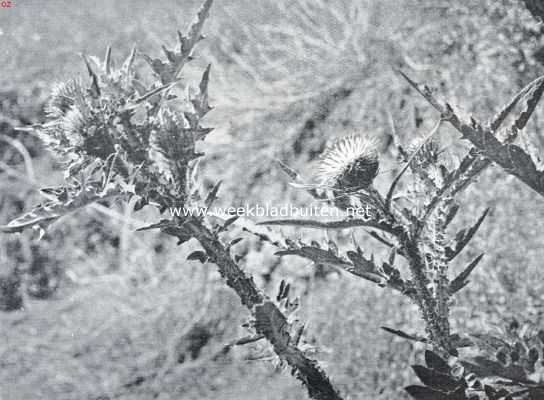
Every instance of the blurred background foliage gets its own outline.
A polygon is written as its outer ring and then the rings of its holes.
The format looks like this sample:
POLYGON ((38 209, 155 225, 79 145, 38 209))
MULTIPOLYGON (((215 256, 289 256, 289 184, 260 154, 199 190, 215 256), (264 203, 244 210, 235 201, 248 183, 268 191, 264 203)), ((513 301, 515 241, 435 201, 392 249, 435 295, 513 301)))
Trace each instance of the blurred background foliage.
MULTIPOLYGON (((209 136, 203 168, 209 184, 222 178, 221 204, 231 206, 260 203, 311 205, 311 199, 289 185, 274 161, 279 159, 300 171, 310 182, 316 159, 331 139, 354 133, 366 133, 380 139, 383 163, 376 185, 383 190, 399 168, 391 133, 394 126, 404 145, 415 142, 428 132, 437 117, 393 70, 400 67, 419 80, 424 80, 463 111, 487 120, 516 92, 543 72, 544 52, 543 28, 518 0, 465 0, 453 2, 434 0, 360 0, 225 0, 216 3, 191 69, 196 77, 208 62, 214 64, 210 89, 214 109, 207 122, 217 129, 209 136)), ((260 344, 226 349, 225 345, 241 337, 247 314, 233 294, 224 288, 213 267, 184 259, 194 247, 180 248, 159 234, 132 232, 147 216, 122 207, 110 211, 98 205, 61 220, 39 243, 27 236, 0 236, 0 397, 12 400, 27 399, 297 399, 306 396, 299 384, 262 357, 260 344)), ((47 92, 54 82, 85 73, 79 54, 102 54, 110 43, 119 59, 127 55, 132 45, 152 55, 192 18, 199 1, 19 0, 9 9, 0 9, 0 49, 3 61, 0 85, 0 215, 3 224, 40 200, 35 187, 55 184, 63 179, 58 164, 30 134, 16 131, 12 127, 41 121, 47 92)), ((274 249, 249 237, 238 245, 244 264, 268 293, 274 294, 281 278, 290 282, 301 298, 303 319, 309 322, 307 331, 333 381, 353 399, 406 399, 402 387, 415 381, 408 366, 421 359, 421 347, 381 332, 383 325, 414 332, 422 331, 416 307, 395 293, 381 290, 363 281, 291 258, 283 260, 273 256, 274 249)), ((486 206, 492 211, 471 246, 458 258, 459 270, 482 251, 487 255, 452 309, 454 331, 465 332, 485 331, 511 317, 542 324, 544 237, 544 205, 528 188, 498 169, 491 168, 464 194, 456 228, 472 223, 486 206)), ((542 154, 544 144, 540 129, 544 111, 540 108, 522 136, 522 145, 542 154)), ((452 164, 466 147, 450 127, 441 128, 440 142, 452 164)), ((363 249, 380 255, 380 246, 363 231, 354 234, 363 249)), ((341 243, 351 239, 351 232, 331 232, 341 243)), ((320 242, 326 240, 321 233, 304 232, 320 242)), ((182 78, 194 82, 191 72, 182 78)))

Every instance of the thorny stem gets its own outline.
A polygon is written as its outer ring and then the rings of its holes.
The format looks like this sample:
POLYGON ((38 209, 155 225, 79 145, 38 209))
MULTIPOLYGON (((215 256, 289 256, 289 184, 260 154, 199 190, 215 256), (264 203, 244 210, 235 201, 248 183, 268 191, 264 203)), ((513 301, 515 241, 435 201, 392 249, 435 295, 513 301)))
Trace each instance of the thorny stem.
MULTIPOLYGON (((445 241, 444 234, 447 216, 443 207, 437 209, 437 215, 432 225, 433 233, 433 253, 432 267, 434 274, 435 297, 437 300, 437 307, 440 325, 445 339, 450 337, 449 313, 450 283, 447 275, 448 267, 448 262, 445 250, 445 241)), ((452 201, 452 197, 442 200, 446 207, 450 205, 452 201)))
POLYGON ((210 261, 216 264, 220 273, 226 280, 227 285, 235 291, 244 305, 249 309, 255 319, 255 328, 258 334, 263 336, 270 342, 276 354, 292 368, 294 373, 306 387, 311 398, 317 400, 343 400, 325 373, 318 365, 316 361, 309 358, 295 345, 295 341, 291 335, 287 318, 278 307, 259 290, 251 277, 246 274, 232 258, 227 247, 223 245, 215 233, 210 230, 201 220, 191 220, 183 222, 183 228, 200 242, 210 259, 210 261))
MULTIPOLYGON (((374 227, 395 237, 400 245, 397 252, 407 259, 412 277, 412 282, 416 294, 407 296, 415 301, 420 309, 430 340, 435 346, 435 350, 445 356, 452 350, 450 340, 449 313, 448 303, 449 299, 449 283, 447 279, 447 262, 444 255, 439 259, 431 261, 436 264, 438 279, 434 293, 428 287, 430 283, 427 273, 425 253, 420 249, 420 232, 426 226, 419 221, 403 223, 398 221, 393 208, 387 209, 383 208, 383 218, 378 221, 372 221, 374 227)), ((427 142, 438 130, 442 122, 442 117, 423 142, 427 142)), ((341 227, 342 223, 336 223, 335 228, 341 227)), ((332 228, 330 222, 326 228, 332 228)), ((441 243, 436 243, 439 248, 441 243)), ((367 222, 367 226, 373 226, 367 222)), ((411 164, 409 160, 407 165, 411 164)), ((349 223, 354 221, 345 221, 349 223)), ((312 223, 305 226, 310 226, 312 223)))
MULTIPOLYGON (((444 321, 448 321, 448 315, 440 315, 440 308, 428 287, 429 280, 424 271, 425 265, 424 255, 423 257, 417 243, 405 231, 399 238, 404 250, 412 274, 412 278, 417 295, 414 298, 421 311, 424 320, 426 324, 426 329, 431 341, 435 346, 436 350, 442 353, 449 352, 450 348, 449 337, 449 323, 444 324, 444 321)), ((447 296, 447 292, 441 295, 447 296)))
MULTIPOLYGON (((399 73, 441 114, 441 120, 447 121, 474 145, 462 161, 460 167, 449 174, 443 187, 439 188, 425 209, 423 217, 417 224, 412 240, 413 249, 408 243, 407 250, 416 250, 407 255, 412 258, 417 256, 417 243, 422 230, 428 225, 427 221, 436 212, 438 225, 444 217, 441 205, 447 205, 454 195, 465 187, 480 173, 493 162, 499 165, 507 172, 515 176, 544 197, 544 174, 539 170, 529 154, 519 147, 512 144, 519 130, 524 128, 544 92, 544 77, 539 77, 528 85, 509 102, 490 123, 488 127, 484 127, 473 118, 465 122, 456 114, 448 103, 442 104, 436 100, 428 87, 419 85, 402 72, 399 73), (523 98, 527 98, 525 108, 517 117, 506 136, 501 139, 496 136, 498 129, 515 107, 523 98)), ((437 304, 433 307, 432 298, 426 301, 425 288, 421 287, 417 266, 410 262, 411 268, 415 276, 416 288, 423 295, 421 307, 425 318, 431 329, 436 326, 438 343, 448 351, 451 345, 448 316, 449 312, 448 303, 450 291, 447 275, 447 259, 444 251, 442 230, 439 226, 433 241, 433 265, 436 281, 434 285, 437 304), (424 308, 436 309, 438 320, 424 308)))
MULTIPOLYGON (((429 288, 430 281, 427 272, 427 267, 425 255, 419 244, 421 238, 417 232, 420 226, 413 226, 399 223, 391 209, 386 215, 380 216, 380 220, 376 221, 356 220, 349 220, 324 222, 305 220, 282 220, 268 221, 261 223, 268 225, 282 225, 297 226, 309 228, 332 229, 340 229, 361 226, 365 226, 380 230, 391 235, 397 239, 398 247, 397 252, 407 259, 412 277, 412 287, 415 293, 408 291, 404 292, 410 299, 414 300, 420 309, 430 341, 435 345, 435 350, 445 356, 452 350, 450 340, 449 315, 448 304, 450 293, 445 269, 447 261, 443 258, 431 261, 436 263, 436 267, 441 280, 437 283, 434 294, 429 288)), ((304 256, 301 251, 294 253, 304 256)))
MULTIPOLYGON (((367 220, 349 219, 338 221, 323 222, 308 220, 277 220, 267 221, 260 223, 267 225, 277 225, 298 226, 307 228, 330 229, 340 229, 358 227, 370 227, 389 234, 397 239, 398 245, 397 253, 403 256, 407 259, 412 276, 412 283, 415 294, 411 291, 404 292, 408 297, 416 302, 421 311, 430 340, 435 345, 435 349, 445 356, 452 350, 450 342, 449 313, 447 305, 449 298, 449 287, 443 262, 446 260, 435 260, 438 264, 439 274, 443 279, 437 287, 434 294, 429 288, 430 281, 427 275, 427 270, 425 254, 419 245, 421 239, 419 233, 420 223, 416 221, 412 222, 400 223, 393 209, 386 211, 382 209, 383 215, 377 215, 375 220, 367 220)), ((304 256, 301 252, 295 253, 304 256)))

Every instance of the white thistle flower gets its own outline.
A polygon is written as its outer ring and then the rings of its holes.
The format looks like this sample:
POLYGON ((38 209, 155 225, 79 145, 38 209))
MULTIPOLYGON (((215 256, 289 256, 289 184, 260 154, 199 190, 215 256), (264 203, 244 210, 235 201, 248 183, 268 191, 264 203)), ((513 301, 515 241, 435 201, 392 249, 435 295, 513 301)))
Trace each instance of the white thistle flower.
POLYGON ((369 187, 377 175, 379 166, 379 158, 377 142, 375 138, 357 135, 352 135, 336 140, 323 154, 317 169, 316 177, 321 185, 328 186, 344 190, 356 190, 369 187))

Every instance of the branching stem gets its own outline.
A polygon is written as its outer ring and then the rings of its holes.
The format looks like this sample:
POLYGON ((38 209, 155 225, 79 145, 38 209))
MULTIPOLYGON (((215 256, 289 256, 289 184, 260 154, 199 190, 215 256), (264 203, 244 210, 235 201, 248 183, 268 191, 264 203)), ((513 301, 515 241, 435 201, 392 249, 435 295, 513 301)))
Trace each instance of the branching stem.
POLYGON ((250 310, 255 320, 255 326, 258 334, 263 336, 270 342, 276 354, 292 368, 297 378, 301 380, 306 387, 311 398, 317 400, 343 400, 325 373, 318 365, 316 361, 308 358, 298 347, 294 345, 295 341, 288 329, 287 318, 276 305, 263 294, 257 287, 252 278, 245 273, 232 258, 228 250, 214 233, 200 220, 186 221, 183 225, 201 244, 213 263, 217 265, 220 273, 226 280, 227 285, 235 291, 244 305, 250 310))

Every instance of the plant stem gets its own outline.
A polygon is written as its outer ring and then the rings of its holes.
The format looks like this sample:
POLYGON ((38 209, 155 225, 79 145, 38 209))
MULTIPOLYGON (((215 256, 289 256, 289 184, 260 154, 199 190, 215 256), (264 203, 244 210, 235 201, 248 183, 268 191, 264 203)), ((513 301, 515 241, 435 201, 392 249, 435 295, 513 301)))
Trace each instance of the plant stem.
POLYGON ((417 295, 415 296, 416 302, 419 307, 426 325, 426 329, 430 340, 435 346, 435 350, 443 354, 448 353, 450 349, 449 336, 450 336, 449 327, 449 323, 443 323, 448 320, 449 315, 441 315, 439 305, 427 286, 429 281, 423 269, 425 265, 424 258, 417 244, 405 233, 400 238, 402 244, 405 250, 417 295))
POLYGON ((262 335, 270 342, 276 354, 290 366, 297 377, 307 388, 310 398, 317 400, 342 400, 341 396, 333 386, 325 372, 320 368, 315 360, 310 359, 296 346, 289 330, 289 324, 286 317, 279 308, 256 287, 252 277, 246 274, 231 257, 228 249, 224 246, 215 233, 210 230, 202 221, 192 220, 184 223, 184 227, 200 242, 212 262, 216 264, 220 273, 226 280, 227 285, 235 291, 244 305, 249 309, 255 319, 255 327, 258 334, 262 335))

